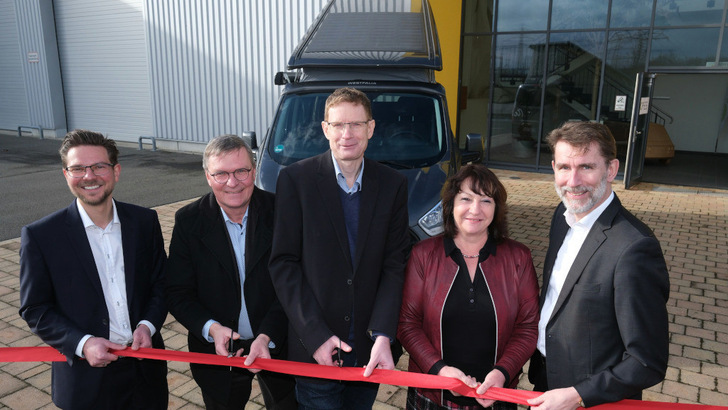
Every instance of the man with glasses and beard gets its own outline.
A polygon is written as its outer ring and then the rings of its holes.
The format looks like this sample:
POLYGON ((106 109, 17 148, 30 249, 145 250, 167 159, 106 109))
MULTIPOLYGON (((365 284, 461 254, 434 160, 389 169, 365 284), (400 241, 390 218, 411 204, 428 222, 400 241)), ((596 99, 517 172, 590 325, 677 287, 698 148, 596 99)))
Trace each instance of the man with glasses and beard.
POLYGON ((529 379, 534 385, 534 390, 546 392, 528 402, 533 409, 574 409, 627 399, 640 399, 643 390, 664 380, 668 357, 668 322, 666 304, 669 294, 669 277, 660 244, 650 229, 622 206, 611 186, 619 169, 614 138, 605 125, 588 122, 568 122, 549 134, 547 140, 552 151, 556 192, 562 201, 556 209, 551 223, 549 249, 545 258, 537 349, 530 362, 529 379))
POLYGON ((114 141, 92 131, 74 130, 65 135, 59 152, 61 157, 65 179, 72 194, 78 198, 67 207, 24 227, 21 234, 20 265, 20 313, 35 334, 67 357, 66 362, 53 362, 52 367, 52 400, 60 408, 87 409, 130 408, 141 409, 166 409, 168 403, 167 372, 166 361, 140 360, 116 355, 117 349, 164 348, 160 331, 167 314, 163 301, 163 270, 166 257, 160 224, 155 211, 114 200, 112 194, 120 175, 119 152, 114 141))

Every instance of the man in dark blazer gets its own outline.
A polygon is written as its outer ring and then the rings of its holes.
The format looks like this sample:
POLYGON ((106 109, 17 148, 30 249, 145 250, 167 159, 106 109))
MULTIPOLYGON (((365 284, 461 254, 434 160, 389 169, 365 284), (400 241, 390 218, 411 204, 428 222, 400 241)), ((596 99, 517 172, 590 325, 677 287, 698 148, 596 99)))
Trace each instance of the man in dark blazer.
MULTIPOLYGON (((350 88, 337 90, 327 99, 322 127, 331 149, 321 155, 294 163, 280 172, 277 185, 274 239, 270 270, 277 293, 289 319, 289 358, 296 361, 318 363, 324 365, 365 366, 364 375, 368 376, 376 368, 394 369, 391 345, 396 334, 406 256, 409 247, 406 178, 396 171, 363 156, 374 129, 370 102, 364 93, 350 88)), ((300 408, 371 408, 376 396, 378 385, 334 382, 312 379, 298 378, 296 388, 300 408)))
POLYGON ((118 150, 113 140, 91 131, 75 130, 65 136, 60 151, 65 178, 71 191, 77 198, 71 205, 23 228, 21 236, 20 263, 20 279, 21 315, 40 338, 66 356, 67 361, 52 363, 52 400, 58 407, 78 409, 133 408, 166 409, 168 401, 166 361, 127 359, 114 354, 112 350, 147 348, 164 348, 160 331, 167 314, 163 301, 163 273, 165 254, 160 225, 155 211, 113 200, 111 194, 119 177, 118 150))
POLYGON ((669 294, 669 278, 663 254, 658 241, 651 230, 623 207, 610 187, 619 167, 614 139, 605 125, 587 122, 569 122, 549 134, 548 142, 552 150, 556 190, 562 201, 554 213, 550 233, 550 243, 545 262, 537 350, 531 360, 529 376, 535 390, 547 392, 528 402, 535 409, 572 409, 627 399, 640 399, 642 390, 662 381, 666 372, 668 356, 668 322, 666 304, 669 294))
MULTIPOLYGON (((257 357, 285 359, 287 319, 278 301, 268 270, 273 230, 274 195, 254 187, 255 169, 251 148, 240 138, 234 135, 224 135, 212 139, 206 147, 203 158, 203 168, 212 192, 176 212, 166 273, 166 298, 170 311, 188 330, 188 348, 193 352, 228 355, 231 338, 237 342, 234 355, 247 355, 246 364, 252 364, 257 357)), ((259 371, 191 363, 192 376, 201 388, 207 409, 243 409, 250 397, 252 378, 259 371)), ((293 377, 264 371, 257 374, 267 409, 296 409, 293 377)))

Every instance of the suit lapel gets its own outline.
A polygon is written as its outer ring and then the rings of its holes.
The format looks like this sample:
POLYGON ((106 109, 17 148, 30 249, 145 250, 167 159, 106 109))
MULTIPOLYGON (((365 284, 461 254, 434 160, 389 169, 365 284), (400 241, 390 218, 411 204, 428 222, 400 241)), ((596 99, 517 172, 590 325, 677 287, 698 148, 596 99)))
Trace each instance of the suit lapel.
POLYGON ((364 159, 367 163, 364 167, 364 174, 362 177, 362 184, 358 232, 357 237, 357 246, 353 268, 355 273, 360 261, 364 250, 373 217, 376 202, 379 192, 379 180, 377 176, 377 169, 371 161, 364 159))
POLYGON ((236 283, 239 283, 239 276, 236 265, 234 254, 231 250, 231 245, 229 237, 221 211, 214 196, 211 192, 208 197, 201 204, 201 211, 205 218, 205 222, 201 230, 201 241, 212 255, 213 254, 223 267, 226 273, 230 275, 236 283))
POLYGON ((256 266, 267 252, 272 241, 272 232, 265 224, 260 221, 261 217, 259 212, 260 206, 257 193, 258 188, 256 186, 252 195, 248 211, 248 216, 246 238, 245 262, 246 274, 251 271, 252 267, 256 266))
POLYGON ((611 228, 615 215, 621 205, 615 194, 614 199, 594 223, 578 253, 570 269, 553 310, 552 318, 561 307, 572 291, 590 260, 607 238, 605 231, 611 228))
POLYGON ((124 275, 126 286, 127 306, 131 308, 135 292, 133 292, 136 275, 136 259, 137 253, 135 247, 139 233, 137 225, 133 223, 132 218, 128 210, 123 203, 115 202, 121 228, 122 246, 124 262, 124 275))
POLYGON ((77 258, 84 273, 92 284, 100 297, 104 297, 100 279, 83 223, 76 204, 75 199, 70 206, 66 209, 66 220, 67 228, 66 232, 68 241, 78 257, 77 258))
POLYGON ((318 157, 319 164, 316 181, 317 188, 330 219, 334 231, 341 251, 346 259, 353 266, 351 259, 344 215, 339 194, 340 189, 337 182, 330 150, 318 157))
POLYGON ((544 265, 544 270, 543 285, 541 288, 540 303, 540 307, 542 307, 544 302, 549 281, 558 252, 569 229, 569 225, 567 223, 563 214, 565 209, 562 202, 556 209, 552 218, 553 221, 549 238, 549 246, 544 265))

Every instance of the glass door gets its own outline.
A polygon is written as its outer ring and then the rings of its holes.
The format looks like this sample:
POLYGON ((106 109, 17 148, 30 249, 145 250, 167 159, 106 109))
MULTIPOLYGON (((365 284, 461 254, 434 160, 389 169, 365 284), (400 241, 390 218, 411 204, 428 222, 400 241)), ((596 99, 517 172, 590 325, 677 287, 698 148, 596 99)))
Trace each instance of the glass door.
POLYGON ((650 119, 651 103, 654 85, 655 74, 641 72, 636 74, 636 79, 628 143, 624 173, 624 184, 626 190, 641 181, 643 173, 646 145, 650 119))

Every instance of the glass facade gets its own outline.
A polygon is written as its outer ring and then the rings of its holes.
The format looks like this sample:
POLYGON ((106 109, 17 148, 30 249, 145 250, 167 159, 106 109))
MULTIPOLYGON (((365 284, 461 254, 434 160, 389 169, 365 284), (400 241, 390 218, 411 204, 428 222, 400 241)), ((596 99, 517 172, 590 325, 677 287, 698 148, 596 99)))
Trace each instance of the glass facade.
POLYGON ((644 71, 725 72, 728 68, 728 33, 726 29, 726 0, 463 0, 461 85, 458 118, 458 135, 461 143, 467 133, 478 132, 484 136, 486 145, 485 162, 519 168, 550 169, 550 153, 544 141, 544 136, 567 120, 592 120, 607 124, 617 140, 620 162, 624 164, 636 74, 644 71))

